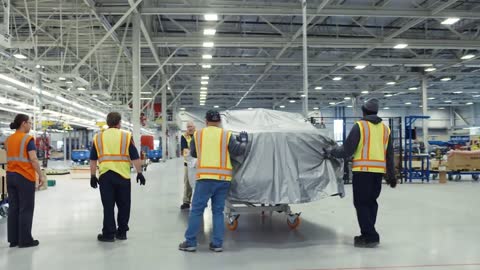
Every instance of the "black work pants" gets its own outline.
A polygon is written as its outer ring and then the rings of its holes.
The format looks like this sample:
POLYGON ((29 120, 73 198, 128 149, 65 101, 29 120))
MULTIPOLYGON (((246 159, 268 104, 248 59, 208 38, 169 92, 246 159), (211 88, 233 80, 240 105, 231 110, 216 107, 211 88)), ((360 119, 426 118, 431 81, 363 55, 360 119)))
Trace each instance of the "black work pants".
POLYGON ((32 226, 35 202, 35 182, 30 181, 19 173, 7 173, 7 186, 9 206, 8 217, 8 242, 23 245, 30 244, 34 240, 32 236, 32 226))
POLYGON ((101 175, 99 179, 101 198, 104 210, 104 216, 102 234, 108 238, 113 238, 116 233, 120 235, 125 234, 129 229, 128 224, 130 215, 131 201, 131 183, 130 179, 126 179, 115 172, 111 171, 108 171, 101 175), (115 217, 115 204, 117 205, 118 211, 117 219, 118 225, 118 229, 116 228, 115 217))
POLYGON ((361 172, 353 172, 353 191, 354 205, 356 209, 358 222, 361 230, 361 234, 369 241, 379 241, 380 237, 375 228, 375 224, 376 222, 378 209, 377 198, 379 197, 381 190, 383 174, 379 173, 361 172))

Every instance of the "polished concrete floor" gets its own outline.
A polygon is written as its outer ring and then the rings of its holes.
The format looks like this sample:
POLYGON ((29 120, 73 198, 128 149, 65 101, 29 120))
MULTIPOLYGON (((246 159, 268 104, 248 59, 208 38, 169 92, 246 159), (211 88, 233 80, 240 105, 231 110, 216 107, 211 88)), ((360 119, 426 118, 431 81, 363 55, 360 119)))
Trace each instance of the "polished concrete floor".
POLYGON ((352 246, 352 238, 359 233, 352 204, 351 187, 347 186, 347 198, 329 198, 313 203, 292 206, 294 211, 302 212, 302 225, 292 232, 287 226, 284 214, 275 214, 271 217, 262 217, 256 214, 240 216, 238 229, 234 232, 226 231, 224 253, 215 254, 208 251, 208 246, 211 227, 211 215, 208 210, 205 215, 204 229, 199 237, 200 245, 197 253, 184 253, 177 250, 177 245, 182 241, 188 214, 179 210, 183 172, 181 160, 176 159, 160 164, 152 164, 146 173, 147 185, 143 187, 134 184, 132 194, 133 203, 128 242, 100 243, 95 240, 102 224, 102 208, 98 190, 90 189, 88 179, 72 179, 68 176, 57 177, 57 186, 37 193, 33 235, 42 242, 39 247, 27 249, 8 248, 6 240, 6 220, 0 220, 0 269, 11 270, 34 269, 50 270, 61 269, 166 269, 170 270, 179 269, 329 269, 398 269, 467 270, 480 269, 480 184, 466 181, 441 185, 437 183, 400 185, 395 191, 385 185, 381 196, 378 229, 382 237, 382 244, 377 249, 357 249, 352 246))

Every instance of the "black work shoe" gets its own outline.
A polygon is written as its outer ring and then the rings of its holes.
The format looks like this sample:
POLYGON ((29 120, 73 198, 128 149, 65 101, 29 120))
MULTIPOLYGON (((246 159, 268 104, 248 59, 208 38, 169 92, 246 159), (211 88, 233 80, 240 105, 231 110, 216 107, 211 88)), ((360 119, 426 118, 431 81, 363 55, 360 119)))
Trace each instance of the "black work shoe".
POLYGON ((115 236, 116 239, 119 240, 127 240, 127 236, 126 233, 117 233, 115 236))
POLYGON ((19 244, 18 247, 21 248, 25 248, 34 247, 39 245, 39 241, 37 240, 33 240, 32 242, 25 244, 19 244))
POLYGON ((196 246, 190 246, 186 241, 182 243, 179 246, 179 250, 189 252, 195 252, 196 250, 196 246))
POLYGON ((110 238, 106 237, 102 234, 98 234, 97 239, 98 241, 103 242, 114 242, 115 240, 114 238, 110 238))
POLYGON ((216 246, 212 244, 214 243, 210 243, 209 248, 211 251, 218 252, 222 252, 223 250, 224 249, 220 246, 216 246))
POLYGON ((370 240, 366 238, 363 236, 358 236, 354 238, 354 245, 355 247, 364 248, 373 248, 379 245, 380 241, 378 240, 370 240))
POLYGON ((11 243, 10 243, 9 247, 12 248, 19 246, 18 245, 18 243, 13 243, 15 242, 11 243))
POLYGON ((181 210, 189 209, 190 208, 190 204, 186 203, 183 203, 180 207, 181 210))

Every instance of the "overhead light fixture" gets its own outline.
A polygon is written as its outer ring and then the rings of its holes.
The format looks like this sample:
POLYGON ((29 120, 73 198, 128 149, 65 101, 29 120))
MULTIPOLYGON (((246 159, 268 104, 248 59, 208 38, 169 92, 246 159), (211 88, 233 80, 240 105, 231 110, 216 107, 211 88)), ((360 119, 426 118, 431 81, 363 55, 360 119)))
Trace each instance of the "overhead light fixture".
POLYGON ((41 67, 38 63, 35 67, 35 68, 40 69, 41 67))
POLYGON ((402 44, 398 44, 394 46, 394 49, 403 49, 409 46, 407 45, 409 44, 400 43, 402 44))
POLYGON ((200 95, 207 95, 207 91, 202 91, 201 90, 200 95))
POLYGON ((468 54, 461 57, 462 60, 467 60, 471 59, 475 57, 476 56, 472 54, 468 54))
POLYGON ((342 77, 341 77, 337 76, 339 77, 334 77, 333 79, 334 81, 338 81, 342 80, 342 77))
POLYGON ((208 81, 201 81, 201 84, 204 85, 208 85, 208 81))
POLYGON ((390 85, 394 85, 397 83, 393 81, 389 81, 391 82, 388 82, 385 84, 390 85))
POLYGON ((212 36, 216 34, 216 29, 206 28, 208 29, 204 29, 203 34, 204 32, 204 35, 208 36, 212 36))
POLYGON ((387 107, 382 108, 385 110, 389 110, 391 108, 387 107))
POLYGON ((392 97, 394 95, 392 94, 385 94, 384 97, 392 97))
POLYGON ((316 89, 314 90, 321 90, 324 88, 320 86, 318 86, 314 88, 316 89))
POLYGON ((203 76, 202 75, 201 80, 209 80, 209 76, 203 76))
POLYGON ((297 101, 293 100, 289 100, 290 103, 295 103, 297 101))
POLYGON ((200 96, 200 98, 198 99, 202 100, 206 100, 206 97, 204 96, 200 96))
POLYGON ((203 45, 203 47, 208 48, 213 48, 214 46, 214 42, 204 42, 203 45))
POLYGON ((416 87, 412 87, 408 88, 408 90, 413 91, 419 89, 416 87))
POLYGON ((333 102, 329 102, 329 105, 335 105, 337 103, 333 102))
POLYGON ((462 94, 464 92, 462 91, 456 91, 452 93, 456 94, 462 94))
POLYGON ((370 92, 366 90, 365 90, 360 93, 364 94, 368 94, 370 92))
POLYGON ((95 94, 94 94, 90 96, 93 98, 97 98, 99 96, 95 94))
POLYGON ((206 59, 212 59, 212 55, 206 54, 205 54, 201 56, 203 57, 201 58, 206 59))
POLYGON ((446 78, 442 78, 441 81, 445 81, 443 82, 448 81, 452 80, 452 78, 448 77, 444 77, 446 78))
POLYGON ((64 81, 67 79, 64 77, 59 77, 58 80, 60 81, 64 81))
POLYGON ((66 81, 66 84, 73 84, 73 82, 71 81, 66 81))
POLYGON ((140 100, 150 100, 153 98, 149 97, 141 97, 140 100))
POLYGON ((450 100, 447 100, 443 102, 447 103, 452 103, 452 101, 450 100))
POLYGON ((183 111, 186 109, 182 107, 182 108, 179 109, 183 111))
POLYGON ((344 97, 344 100, 351 100, 351 97, 344 97))
POLYGON ((219 108, 219 106, 217 105, 215 105, 214 108, 219 108))
POLYGON ((467 102, 466 105, 473 105, 473 102, 467 102))
POLYGON ((358 65, 354 67, 356 68, 354 69, 361 70, 363 69, 367 66, 365 65, 358 65))
POLYGON ((313 110, 319 110, 319 108, 318 107, 314 107, 313 110))
POLYGON ((413 103, 409 102, 406 102, 405 105, 411 105, 413 103))
POLYGON ((144 91, 146 92, 139 92, 142 94, 152 94, 152 92, 148 91, 144 91))
POLYGON ((19 53, 15 54, 13 56, 18 59, 26 59, 28 58, 24 55, 19 53))
POLYGON ((205 90, 205 91, 209 89, 206 87, 202 87, 204 86, 200 87, 200 90, 205 90))
POLYGON ((254 109, 250 107, 249 109, 248 107, 248 110, 252 110, 254 109))
POLYGON ((448 18, 441 22, 442 25, 452 25, 456 23, 460 20, 460 18, 452 17, 453 18, 448 18))
POLYGON ((77 90, 81 91, 85 91, 86 89, 83 87, 77 87, 77 90))
POLYGON ((302 99, 303 98, 307 96, 304 94, 301 95, 302 99))
POLYGON ((432 67, 428 68, 426 68, 425 71, 428 72, 432 72, 436 70, 436 68, 432 67))
POLYGON ((218 15, 213 13, 209 13, 211 14, 206 14, 204 15, 204 19, 207 21, 217 21, 218 19, 218 15))
POLYGON ((446 108, 442 107, 437 108, 440 110, 444 110, 446 108))
POLYGON ((282 108, 285 108, 285 105, 281 105, 278 107, 282 108))
POLYGON ((202 65, 202 68, 206 69, 210 69, 211 67, 211 65, 205 64, 206 65, 202 65))
POLYGON ((201 103, 198 105, 203 106, 205 105, 205 103, 201 103))
POLYGON ((427 99, 431 100, 435 100, 437 98, 433 97, 430 97, 427 99))

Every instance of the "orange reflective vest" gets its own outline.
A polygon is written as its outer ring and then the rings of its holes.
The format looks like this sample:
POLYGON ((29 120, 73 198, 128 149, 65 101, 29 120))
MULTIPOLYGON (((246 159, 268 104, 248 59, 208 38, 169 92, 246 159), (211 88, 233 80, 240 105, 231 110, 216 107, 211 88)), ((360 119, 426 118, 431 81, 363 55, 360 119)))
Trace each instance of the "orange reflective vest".
POLYGON ((197 156, 197 167, 196 180, 209 179, 227 181, 232 181, 232 166, 228 149, 229 142, 231 135, 231 131, 226 131, 221 128, 210 126, 195 132, 194 136, 195 138, 195 144, 197 156))
POLYGON ((117 173, 126 179, 130 179, 130 164, 129 149, 131 138, 131 133, 115 128, 110 128, 94 136, 94 145, 97 151, 99 165, 99 171, 100 175, 110 170, 117 173))
POLYGON ((386 173, 386 154, 390 132, 389 127, 382 123, 375 124, 364 120, 356 122, 360 129, 360 141, 354 154, 353 161, 352 171, 357 172, 361 172, 386 173))
POLYGON ((22 132, 16 131, 15 133, 8 137, 5 143, 5 146, 7 154, 7 172, 13 172, 18 173, 32 182, 36 182, 36 173, 34 168, 29 158, 27 149, 28 143, 34 138, 27 134, 22 132))

